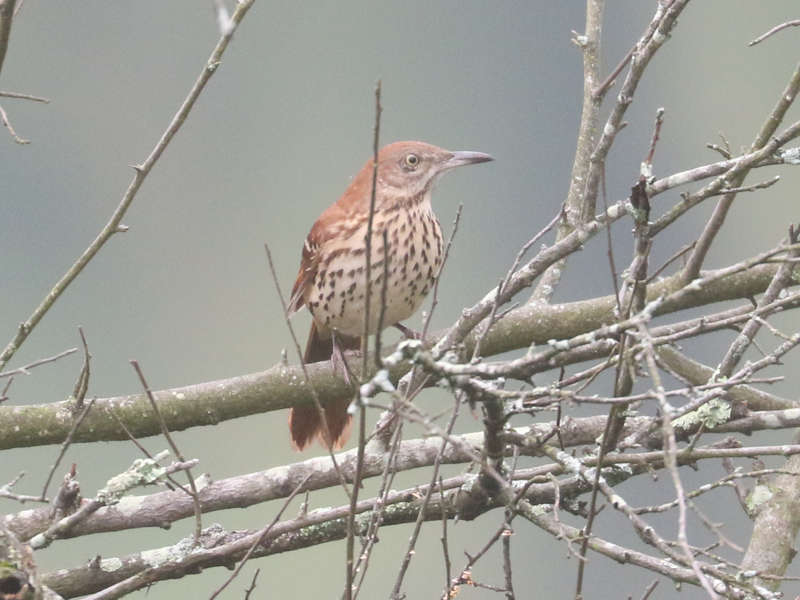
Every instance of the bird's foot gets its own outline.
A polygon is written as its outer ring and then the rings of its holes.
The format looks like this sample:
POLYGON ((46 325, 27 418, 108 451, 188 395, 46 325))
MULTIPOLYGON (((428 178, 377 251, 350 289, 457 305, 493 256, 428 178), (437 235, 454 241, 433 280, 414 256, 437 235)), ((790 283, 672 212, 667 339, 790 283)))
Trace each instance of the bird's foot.
POLYGON ((413 340, 422 340, 422 333, 409 328, 404 325, 400 323, 397 323, 393 326, 397 329, 404 335, 406 339, 413 340))

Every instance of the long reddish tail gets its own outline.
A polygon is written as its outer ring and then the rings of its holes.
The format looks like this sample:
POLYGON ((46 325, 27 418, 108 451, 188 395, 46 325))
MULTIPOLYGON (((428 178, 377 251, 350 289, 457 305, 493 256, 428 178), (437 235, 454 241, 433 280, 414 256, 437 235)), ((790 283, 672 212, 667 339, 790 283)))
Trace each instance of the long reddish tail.
MULTIPOLYGON (((324 431, 322 416, 314 403, 292 408, 289 415, 289 422, 292 444, 297 450, 302 450, 313 442, 314 438, 318 438, 323 445, 339 449, 346 443, 350 431, 350 416, 346 413, 351 399, 347 397, 334 400, 323 407, 328 432, 324 431)), ((304 356, 304 364, 330 360, 333 352, 333 341, 331 337, 324 339, 319 334, 316 324, 312 322, 304 356)), ((337 342, 341 350, 360 349, 360 338, 337 336, 337 342)))

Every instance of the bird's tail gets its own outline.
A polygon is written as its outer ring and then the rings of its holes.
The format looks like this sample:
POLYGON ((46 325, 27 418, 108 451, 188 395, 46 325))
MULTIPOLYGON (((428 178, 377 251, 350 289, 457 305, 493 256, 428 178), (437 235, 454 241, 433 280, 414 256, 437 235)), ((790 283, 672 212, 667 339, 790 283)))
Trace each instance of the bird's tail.
MULTIPOLYGON (((307 404, 292 408, 289 415, 289 424, 293 448, 302 450, 313 442, 314 438, 318 438, 321 443, 330 448, 341 448, 349 438, 351 416, 346 412, 350 402, 350 397, 336 398, 322 407, 327 427, 325 431, 321 414, 315 403, 307 404)), ((325 339, 321 336, 313 320, 303 359, 305 364, 330 360, 333 353, 333 338, 329 336, 325 339)), ((336 341, 341 351, 360 349, 360 338, 337 335, 336 341)))

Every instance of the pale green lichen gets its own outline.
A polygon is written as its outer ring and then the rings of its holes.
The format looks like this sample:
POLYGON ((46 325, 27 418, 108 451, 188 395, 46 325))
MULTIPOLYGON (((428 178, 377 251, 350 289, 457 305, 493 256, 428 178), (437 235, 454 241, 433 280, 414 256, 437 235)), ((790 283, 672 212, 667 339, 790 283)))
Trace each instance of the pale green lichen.
POLYGON ((123 567, 123 564, 120 558, 114 557, 112 558, 102 559, 99 564, 100 569, 106 572, 114 572, 123 567))
POLYGON ((762 484, 760 485, 756 485, 753 490, 749 495, 746 502, 747 508, 750 513, 753 514, 758 510, 759 506, 770 500, 774 495, 768 486, 762 484))
POLYGON ((192 538, 184 538, 175 545, 151 550, 142 551, 140 555, 143 562, 151 567, 157 567, 168 562, 177 562, 189 555, 194 547, 192 538))
POLYGON ((128 490, 139 485, 145 485, 155 483, 162 480, 166 475, 166 468, 159 465, 158 461, 168 456, 168 451, 163 451, 153 458, 136 459, 126 471, 111 478, 107 481, 106 486, 98 491, 96 498, 107 505, 116 504, 128 490))
POLYGON ((730 403, 722 399, 712 399, 701 407, 678 418, 673 421, 673 426, 677 428, 686 429, 691 429, 701 424, 708 428, 712 428, 725 423, 730 419, 731 413, 731 408, 730 403))
POLYGON ((537 504, 530 507, 531 512, 536 516, 546 516, 552 510, 552 506, 547 504, 537 504))

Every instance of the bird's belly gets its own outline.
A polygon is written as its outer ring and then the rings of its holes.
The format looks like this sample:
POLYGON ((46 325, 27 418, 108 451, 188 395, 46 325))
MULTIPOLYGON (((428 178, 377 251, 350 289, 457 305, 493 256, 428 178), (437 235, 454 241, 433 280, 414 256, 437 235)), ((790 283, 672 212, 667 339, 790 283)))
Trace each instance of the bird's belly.
MULTIPOLYGON (((417 310, 432 287, 441 263, 441 253, 437 247, 432 252, 424 253, 416 252, 410 256, 408 252, 388 251, 388 264, 384 264, 383 253, 374 252, 371 267, 371 281, 368 335, 377 332, 380 324, 384 329, 408 318, 417 310), (385 308, 382 302, 385 295, 385 308)), ((366 307, 366 279, 364 274, 366 269, 364 252, 354 256, 346 251, 330 261, 326 269, 318 274, 307 303, 314 318, 321 330, 335 330, 341 334, 349 336, 361 336, 364 330, 366 307)))

